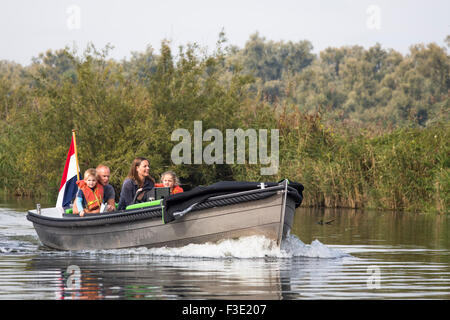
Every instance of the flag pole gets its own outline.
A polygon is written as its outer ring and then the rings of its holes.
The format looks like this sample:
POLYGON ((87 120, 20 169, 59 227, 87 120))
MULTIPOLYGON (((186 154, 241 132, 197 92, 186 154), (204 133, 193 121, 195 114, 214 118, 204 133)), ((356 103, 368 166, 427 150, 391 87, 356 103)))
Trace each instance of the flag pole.
POLYGON ((80 180, 79 173, 79 168, 77 152, 76 136, 75 132, 77 131, 74 129, 72 129, 72 134, 74 142, 74 148, 76 164, 77 180, 80 180))

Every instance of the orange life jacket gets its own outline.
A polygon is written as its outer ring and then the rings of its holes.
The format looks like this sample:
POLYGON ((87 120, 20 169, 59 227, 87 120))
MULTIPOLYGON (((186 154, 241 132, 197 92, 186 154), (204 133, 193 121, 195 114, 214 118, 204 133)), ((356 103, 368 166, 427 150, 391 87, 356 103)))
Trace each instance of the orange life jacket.
MULTIPOLYGON (((76 182, 78 186, 83 193, 86 200, 86 205, 88 210, 94 210, 100 208, 102 203, 103 198, 104 190, 103 186, 98 181, 93 191, 86 183, 84 180, 80 180, 76 182)), ((83 208, 79 208, 80 211, 83 208)))
MULTIPOLYGON (((184 192, 184 191, 180 186, 176 185, 175 185, 172 192, 170 193, 173 194, 184 192)), ((155 184, 155 187, 164 187, 164 184, 162 183, 159 183, 155 184)))

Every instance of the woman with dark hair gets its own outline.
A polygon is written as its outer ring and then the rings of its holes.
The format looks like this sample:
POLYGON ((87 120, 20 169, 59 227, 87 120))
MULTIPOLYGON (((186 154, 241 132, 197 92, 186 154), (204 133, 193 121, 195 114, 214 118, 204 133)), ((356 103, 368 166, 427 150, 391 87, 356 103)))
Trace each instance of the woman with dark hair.
POLYGON ((154 186, 155 181, 150 175, 149 160, 142 157, 138 157, 133 160, 129 173, 122 186, 118 207, 118 210, 122 210, 134 202, 137 192, 143 190, 151 190, 154 186))

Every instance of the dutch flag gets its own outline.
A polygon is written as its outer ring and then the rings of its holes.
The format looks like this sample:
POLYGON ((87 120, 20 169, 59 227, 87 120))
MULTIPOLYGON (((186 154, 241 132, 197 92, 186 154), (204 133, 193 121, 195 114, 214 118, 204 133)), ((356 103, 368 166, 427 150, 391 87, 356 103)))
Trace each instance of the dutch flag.
POLYGON ((66 208, 70 207, 71 201, 75 198, 78 188, 76 184, 77 178, 77 172, 80 171, 76 160, 75 143, 73 135, 72 137, 71 144, 69 150, 66 161, 63 174, 56 204, 56 207, 61 207, 66 208))

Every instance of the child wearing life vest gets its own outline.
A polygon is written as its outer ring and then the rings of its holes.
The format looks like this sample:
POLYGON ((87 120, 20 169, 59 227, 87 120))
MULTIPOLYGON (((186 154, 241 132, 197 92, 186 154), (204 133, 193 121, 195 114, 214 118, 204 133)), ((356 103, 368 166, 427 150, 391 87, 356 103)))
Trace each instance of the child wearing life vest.
POLYGON ((102 203, 104 191, 101 183, 98 183, 97 179, 96 170, 92 168, 85 170, 84 176, 84 180, 80 180, 76 182, 79 188, 76 198, 76 206, 78 210, 81 217, 85 215, 85 213, 96 213, 100 212, 100 208, 102 203))
POLYGON ((176 172, 170 171, 165 171, 161 176, 161 183, 155 184, 155 187, 169 187, 170 189, 170 194, 174 194, 179 193, 184 191, 179 185, 180 182, 178 178, 175 173, 176 172))

